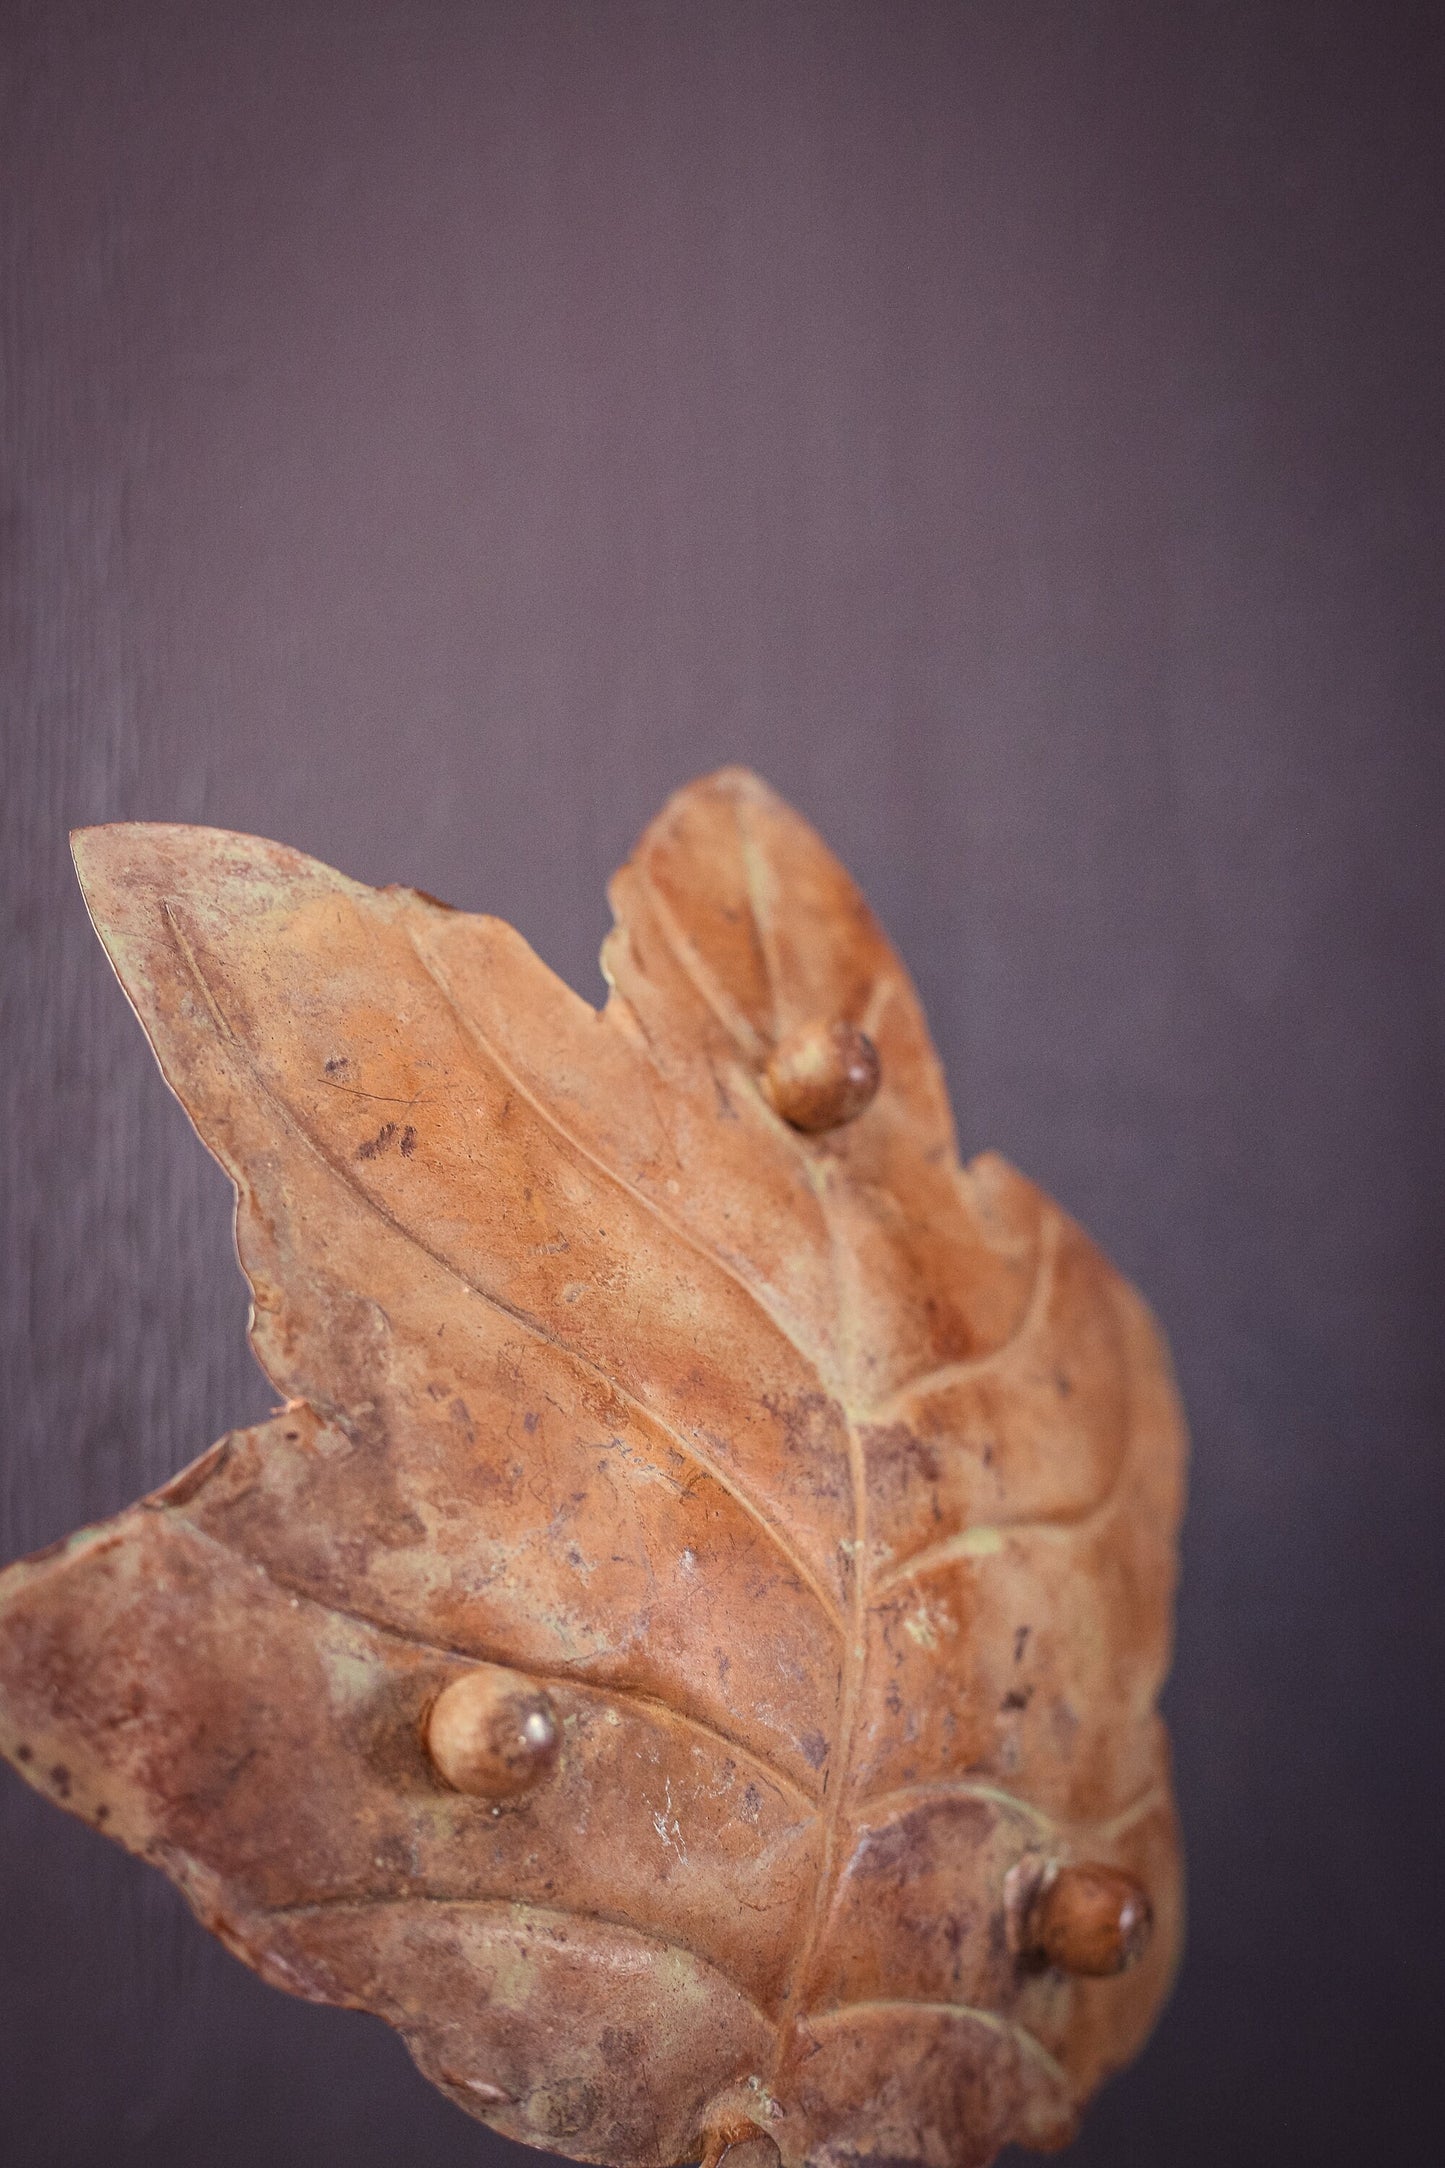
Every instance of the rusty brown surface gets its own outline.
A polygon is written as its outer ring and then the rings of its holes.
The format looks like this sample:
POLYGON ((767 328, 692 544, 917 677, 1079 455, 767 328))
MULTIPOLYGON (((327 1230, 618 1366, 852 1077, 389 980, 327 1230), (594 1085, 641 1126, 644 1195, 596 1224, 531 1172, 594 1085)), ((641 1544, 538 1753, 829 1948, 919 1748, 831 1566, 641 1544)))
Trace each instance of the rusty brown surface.
POLYGON ((511 929, 406 890, 371 891, 276 844, 196 828, 132 825, 82 832, 75 853, 93 918, 174 1088, 238 1188, 237 1246, 254 1292, 254 1346, 285 1405, 126 1514, 0 1576, 0 1746, 35 1785, 169 1872, 225 1943, 280 1987, 383 2015, 448 2095, 513 2138, 619 2168, 654 2168, 771 2139, 785 2168, 865 2159, 975 2168, 1007 2141, 1059 2144, 1096 2083, 1138 2049, 1166 1991, 1180 1943, 1180 1866, 1157 1693, 1167 1662, 1184 1437, 1166 1353, 1145 1307, 1062 1212, 992 1154, 959 1168, 944 1087, 913 989, 859 894, 810 830, 751 775, 728 770, 675 796, 616 880, 601 1014, 561 985, 511 929), (1040 1961, 1027 1924, 1066 1868, 1126 1874, 1146 1893, 1155 1928, 1137 1964, 1108 1979, 1040 1961), (812 1050, 843 1046, 836 1092, 812 1050))

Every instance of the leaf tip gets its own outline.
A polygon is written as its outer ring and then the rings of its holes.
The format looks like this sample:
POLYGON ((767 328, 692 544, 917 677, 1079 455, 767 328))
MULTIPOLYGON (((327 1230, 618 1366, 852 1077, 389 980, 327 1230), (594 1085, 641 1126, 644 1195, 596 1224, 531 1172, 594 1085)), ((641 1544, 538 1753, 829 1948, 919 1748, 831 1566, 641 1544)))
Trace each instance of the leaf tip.
POLYGON ((83 893, 87 892, 98 878, 102 877, 113 864, 117 855, 117 839, 127 837, 139 823, 100 823, 77 827, 69 831, 69 842, 72 860, 83 893))
POLYGON ((174 824, 150 822, 110 822, 71 829, 69 839, 73 863, 82 894, 94 918, 98 914, 99 900, 107 891, 123 884, 133 884, 159 856, 164 842, 178 832, 174 824))

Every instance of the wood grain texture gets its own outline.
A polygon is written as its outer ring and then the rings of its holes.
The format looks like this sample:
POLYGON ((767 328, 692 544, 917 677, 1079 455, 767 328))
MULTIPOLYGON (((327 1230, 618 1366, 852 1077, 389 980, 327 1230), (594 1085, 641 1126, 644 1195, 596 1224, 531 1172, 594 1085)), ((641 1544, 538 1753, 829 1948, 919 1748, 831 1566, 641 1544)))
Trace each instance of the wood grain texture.
POLYGON ((373 892, 279 845, 194 827, 125 824, 79 832, 74 854, 92 917, 173 1087, 238 1190, 237 1247, 253 1293, 252 1343, 284 1406, 264 1426, 229 1437, 151 1501, 0 1576, 0 1749, 34 1785, 167 1870, 222 1939, 275 1985, 390 2016, 437 2084, 509 2136, 614 2168, 667 2168, 703 2155, 748 2106, 788 2168, 861 2160, 983 2167, 1009 2139, 1057 2145, 1100 2080, 1137 2050, 1175 1968, 1181 1921, 1167 1750, 1155 1704, 1167 1662, 1184 1436, 1166 1354, 1144 1307, 1060 1213, 996 1157, 959 1167, 941 1075, 912 986, 859 893, 820 840, 755 776, 729 769, 674 796, 616 880, 600 1013, 550 975, 511 929, 402 888, 373 892), (1050 1943, 1041 1966, 1011 1920, 1011 1891, 1081 1861, 1142 1877, 1159 1931, 1126 1982, 1050 1943), (530 1784, 426 1757, 439 1708, 545 1683, 533 1702, 550 1754, 530 1784), (777 1112, 775 1056, 814 1020, 866 1037, 876 1089, 825 1128, 777 1112))

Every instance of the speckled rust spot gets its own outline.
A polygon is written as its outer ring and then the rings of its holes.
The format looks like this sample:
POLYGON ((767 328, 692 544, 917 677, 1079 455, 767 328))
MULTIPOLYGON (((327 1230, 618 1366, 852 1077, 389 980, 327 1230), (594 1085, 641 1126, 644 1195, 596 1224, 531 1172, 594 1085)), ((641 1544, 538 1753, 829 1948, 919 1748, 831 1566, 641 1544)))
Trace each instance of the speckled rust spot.
POLYGON ((1178 1850, 1157 1695, 1167 1660, 1183 1437, 1166 1354, 1145 1307, 1062 1212, 992 1154, 960 1167, 940 1072, 908 977, 851 881, 808 828, 752 776, 729 770, 674 797, 615 881, 600 1015, 556 980, 511 929, 403 889, 375 892, 272 842, 164 824, 82 831, 74 848, 91 913, 172 1085, 238 1188, 237 1242, 253 1293, 253 1344, 282 1404, 136 1508, 0 1575, 0 1745, 34 1786, 171 1873, 224 1944, 281 1988, 381 2015, 449 2098, 511 2139, 609 2167, 980 2168, 1006 2143, 1059 2144, 1097 2083, 1138 2049, 1167 1989, 1179 1939, 1178 1850), (1124 1978, 1098 1976, 1140 1939, 1123 1886, 1151 1897, 1156 1932, 1124 1978))

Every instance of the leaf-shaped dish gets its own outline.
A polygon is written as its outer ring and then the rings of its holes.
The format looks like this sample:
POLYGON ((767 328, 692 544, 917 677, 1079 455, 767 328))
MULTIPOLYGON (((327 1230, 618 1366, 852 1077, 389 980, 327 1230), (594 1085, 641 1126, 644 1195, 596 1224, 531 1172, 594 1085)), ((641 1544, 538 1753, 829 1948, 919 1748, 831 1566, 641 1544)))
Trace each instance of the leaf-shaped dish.
POLYGON ((286 1404, 124 1515, 0 1576, 0 1746, 33 1783, 172 1874, 209 1928, 274 1984, 385 2016, 451 2098, 514 2138, 620 2168, 655 2168, 744 2145, 791 2168, 866 2158, 970 2168, 1006 2142, 1061 2143, 1089 2091, 1140 2044, 1167 1987, 1180 1932, 1176 1836, 1156 1694, 1166 1667, 1183 1434, 1166 1355, 1145 1307, 1058 1209, 994 1155, 959 1168, 942 1079, 911 984, 856 890, 813 833, 752 775, 727 770, 675 796, 615 882, 602 1013, 560 984, 510 928, 404 889, 370 890, 277 844, 206 829, 136 824, 80 832, 75 856, 93 918, 171 1084, 238 1189, 238 1249, 254 1294, 253 1345, 286 1404))

